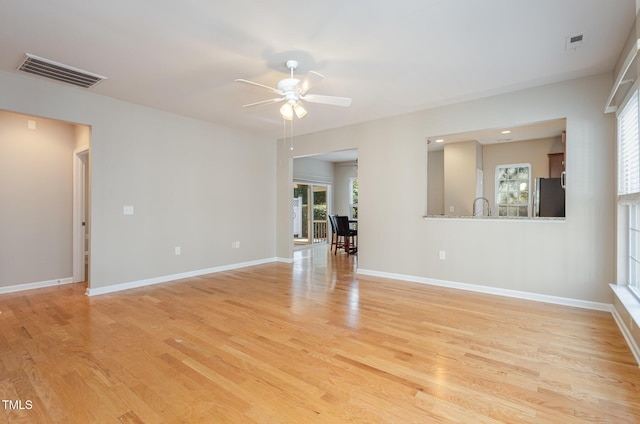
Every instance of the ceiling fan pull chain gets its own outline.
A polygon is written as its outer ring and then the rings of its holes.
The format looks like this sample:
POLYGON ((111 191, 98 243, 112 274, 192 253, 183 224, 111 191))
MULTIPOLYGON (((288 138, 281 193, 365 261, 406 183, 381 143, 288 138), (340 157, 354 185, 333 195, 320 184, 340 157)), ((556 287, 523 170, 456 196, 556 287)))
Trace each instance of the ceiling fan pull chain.
POLYGON ((293 151, 293 119, 291 119, 290 122, 290 150, 293 151))

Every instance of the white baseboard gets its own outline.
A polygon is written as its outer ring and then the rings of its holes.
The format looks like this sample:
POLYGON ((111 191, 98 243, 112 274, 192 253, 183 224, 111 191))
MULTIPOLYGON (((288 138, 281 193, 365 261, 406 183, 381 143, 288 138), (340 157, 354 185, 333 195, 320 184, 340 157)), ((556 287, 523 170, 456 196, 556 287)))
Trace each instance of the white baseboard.
POLYGON ((275 259, 277 262, 286 263, 293 263, 294 261, 294 259, 292 258, 288 258, 278 257, 275 259))
POLYGON ((625 339, 635 359, 637 364, 640 365, 640 348, 636 343, 630 331, 627 327, 624 321, 614 306, 611 310, 612 315, 625 339))
POLYGON ((162 283, 187 278, 208 274, 231 270, 268 263, 275 262, 276 258, 265 259, 226 265, 181 273, 157 277, 142 280, 123 283, 96 288, 87 288, 86 295, 92 296, 105 294, 162 283))
POLYGON ((635 338, 634 338, 632 328, 640 328, 640 302, 626 285, 609 284, 612 290, 617 299, 628 315, 629 321, 627 322, 619 313, 615 306, 612 306, 612 314, 615 320, 632 352, 637 363, 640 367, 640 348, 635 338))
POLYGON ((12 286, 0 287, 0 294, 3 294, 42 288, 60 285, 73 283, 73 277, 67 277, 63 278, 38 282, 29 283, 14 285, 12 286))
POLYGON ((611 311, 612 305, 610 304, 553 296, 487 286, 441 280, 414 276, 376 271, 363 269, 358 269, 356 273, 360 274, 399 280, 437 286, 489 294, 555 304, 609 312, 611 311))

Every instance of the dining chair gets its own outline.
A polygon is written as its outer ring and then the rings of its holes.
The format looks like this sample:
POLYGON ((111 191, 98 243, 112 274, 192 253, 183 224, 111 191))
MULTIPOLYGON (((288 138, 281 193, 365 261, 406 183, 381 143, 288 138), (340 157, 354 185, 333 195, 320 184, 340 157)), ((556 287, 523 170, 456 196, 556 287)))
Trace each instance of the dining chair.
POLYGON ((336 246, 336 251, 337 249, 337 245, 338 239, 335 219, 336 215, 330 215, 328 216, 331 229, 332 233, 331 238, 330 250, 333 250, 333 246, 336 246))
MULTIPOLYGON (((337 243, 340 243, 340 237, 342 237, 342 242, 340 247, 342 247, 348 255, 357 253, 357 230, 350 229, 349 222, 349 218, 346 216, 335 216, 336 230, 337 235, 338 239, 337 243)), ((337 244, 334 254, 337 254, 338 246, 337 244)))

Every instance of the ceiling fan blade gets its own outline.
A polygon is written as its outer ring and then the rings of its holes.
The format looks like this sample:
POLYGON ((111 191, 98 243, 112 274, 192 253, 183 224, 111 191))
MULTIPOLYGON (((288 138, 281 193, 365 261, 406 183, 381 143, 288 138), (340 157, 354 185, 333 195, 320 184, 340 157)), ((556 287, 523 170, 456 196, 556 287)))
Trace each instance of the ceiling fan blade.
POLYGON ((311 87, 315 84, 321 81, 324 77, 323 75, 317 72, 313 71, 309 71, 304 79, 301 83, 300 88, 300 94, 305 95, 311 87))
POLYGON ((268 86, 262 84, 247 80, 243 79, 235 79, 234 81, 259 87, 264 88, 273 92, 277 94, 282 94, 284 93, 280 90, 276 88, 268 86))
POLYGON ((315 103, 319 103, 346 107, 350 106, 352 100, 351 98, 330 96, 322 95, 308 94, 310 95, 301 96, 301 100, 302 99, 308 102, 315 103))
POLYGON ((286 100, 282 97, 278 98, 275 98, 261 101, 243 105, 242 107, 244 108, 249 107, 259 106, 268 104, 280 102, 286 100))

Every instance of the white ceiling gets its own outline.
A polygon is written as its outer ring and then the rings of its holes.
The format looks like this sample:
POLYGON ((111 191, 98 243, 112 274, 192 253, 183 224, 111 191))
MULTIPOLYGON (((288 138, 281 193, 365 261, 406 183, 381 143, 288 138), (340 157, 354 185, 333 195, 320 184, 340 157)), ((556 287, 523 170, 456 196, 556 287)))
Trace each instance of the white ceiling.
POLYGON ((172 1, 0 0, 0 71, 15 72, 26 52, 109 77, 89 91, 163 110, 260 133, 269 137, 282 137, 283 127, 277 104, 242 110, 241 105, 273 97, 268 91, 233 82, 235 78, 246 78, 272 87, 287 74, 284 64, 289 58, 300 61, 299 74, 315 69, 326 77, 311 93, 350 97, 354 100, 349 108, 308 103, 309 116, 294 123, 294 132, 300 134, 410 112, 430 107, 603 72, 611 71, 635 18, 635 0, 325 0, 321 1, 193 0, 172 1), (565 51, 566 37, 584 33, 584 42, 578 49, 565 51))

